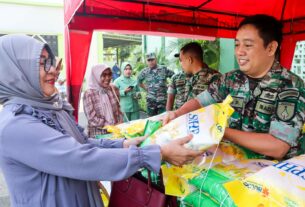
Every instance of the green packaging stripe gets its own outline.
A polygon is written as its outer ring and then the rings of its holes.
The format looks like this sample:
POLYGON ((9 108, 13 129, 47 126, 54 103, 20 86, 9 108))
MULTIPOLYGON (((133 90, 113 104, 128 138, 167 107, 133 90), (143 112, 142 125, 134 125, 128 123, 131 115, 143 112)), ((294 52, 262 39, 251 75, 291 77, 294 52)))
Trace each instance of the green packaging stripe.
POLYGON ((128 138, 129 139, 139 137, 144 135, 141 133, 127 134, 129 133, 123 133, 124 137, 128 138))
POLYGON ((190 180, 189 183, 195 186, 200 190, 201 188, 201 191, 206 193, 216 200, 220 203, 223 203, 222 206, 227 207, 234 207, 236 206, 226 190, 223 186, 223 184, 231 180, 230 178, 223 176, 225 175, 220 174, 213 170, 209 170, 206 179, 205 177, 207 172, 206 171, 199 176, 196 177, 190 180))
POLYGON ((200 191, 195 191, 184 198, 182 202, 185 207, 191 206, 194 207, 219 207, 219 203, 218 203, 212 199, 212 198, 207 195, 203 193, 198 192, 200 191))
POLYGON ((149 136, 151 135, 160 128, 162 127, 162 122, 160 121, 154 121, 148 120, 146 123, 144 130, 144 135, 149 135, 149 136))
POLYGON ((261 155, 250 150, 241 146, 238 146, 239 148, 243 150, 245 154, 247 159, 263 159, 266 157, 262 155, 261 155))
MULTIPOLYGON (((148 120, 146 123, 144 131, 144 135, 148 135, 150 136, 156 131, 160 128, 162 127, 162 122, 160 121, 154 121, 148 120)), ((144 146, 150 145, 151 143, 151 138, 149 137, 140 144, 141 147, 144 146)))

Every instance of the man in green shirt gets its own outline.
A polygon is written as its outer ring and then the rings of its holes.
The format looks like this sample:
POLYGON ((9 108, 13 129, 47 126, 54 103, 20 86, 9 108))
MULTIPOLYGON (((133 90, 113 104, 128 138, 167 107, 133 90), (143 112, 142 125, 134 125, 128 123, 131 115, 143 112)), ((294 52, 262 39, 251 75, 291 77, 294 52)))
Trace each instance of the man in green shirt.
POLYGON ((278 57, 282 38, 282 24, 273 17, 266 15, 253 15, 245 18, 239 25, 235 41, 235 53, 240 69, 229 72, 221 76, 221 78, 209 85, 208 89, 183 105, 180 109, 168 113, 164 120, 164 124, 173 119, 186 113, 207 105, 223 101, 227 95, 231 95, 235 101, 231 104, 235 111, 229 121, 229 127, 225 129, 224 139, 232 142, 251 151, 266 157, 278 159, 288 158, 296 155, 297 151, 300 147, 302 134, 301 133, 304 122, 305 112, 305 97, 304 84, 303 80, 293 73, 282 67, 278 61, 278 57))

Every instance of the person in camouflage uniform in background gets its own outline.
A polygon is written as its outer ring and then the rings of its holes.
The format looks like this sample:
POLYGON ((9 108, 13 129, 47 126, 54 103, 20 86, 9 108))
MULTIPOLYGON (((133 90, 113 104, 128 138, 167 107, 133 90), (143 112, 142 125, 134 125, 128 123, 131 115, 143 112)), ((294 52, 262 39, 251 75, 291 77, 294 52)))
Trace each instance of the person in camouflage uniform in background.
POLYGON ((181 107, 186 101, 185 96, 185 87, 188 81, 191 77, 191 74, 187 74, 183 71, 182 71, 178 73, 172 76, 172 77, 169 84, 167 93, 168 93, 166 108, 167 111, 169 111, 173 109, 177 109, 181 107))
POLYGON ((203 60, 203 51, 199 43, 195 42, 192 42, 185 45, 180 49, 179 60, 182 67, 184 71, 188 74, 192 74, 192 77, 186 82, 185 91, 185 95, 184 99, 187 101, 194 98, 199 94, 205 90, 206 90, 210 83, 218 79, 221 74, 217 71, 208 67, 208 66, 203 60))
POLYGON ((201 107, 218 102, 222 102, 228 94, 234 98, 232 105, 235 111, 229 121, 229 128, 225 129, 224 139, 234 143, 244 148, 253 153, 265 158, 285 159, 295 156, 301 147, 302 140, 302 129, 304 124, 305 112, 305 100, 304 81, 299 77, 281 66, 278 61, 279 50, 282 39, 282 24, 273 17, 266 15, 255 15, 247 17, 240 23, 235 42, 236 46, 235 53, 240 69, 232 71, 222 75, 220 79, 210 84, 207 90, 198 95, 196 99, 191 100, 174 112, 169 112, 164 120, 164 124, 176 117, 201 107))
POLYGON ((167 97, 167 78, 171 78, 174 74, 174 72, 168 69, 164 66, 158 65, 155 53, 150 53, 146 55, 148 67, 143 69, 140 73, 138 77, 139 86, 143 88, 147 93, 146 99, 147 101, 147 115, 152 116, 157 115, 165 112, 166 103, 167 97), (143 83, 145 80, 145 84, 143 83))
MULTIPOLYGON (((169 85, 168 91, 168 99, 171 95, 175 93, 175 109, 179 108, 187 101, 195 97, 202 92, 207 89, 208 85, 213 81, 219 78, 221 74, 217 71, 209 68, 203 61, 203 51, 199 43, 195 42, 191 42, 183 46, 180 50, 180 54, 176 54, 175 57, 179 57, 180 63, 182 67, 183 72, 173 76, 172 79, 172 84, 169 85), (190 76, 187 79, 186 76, 190 76)), ((169 98, 167 106, 171 105, 169 98)), ((170 110, 171 107, 167 107, 167 110, 170 110)))

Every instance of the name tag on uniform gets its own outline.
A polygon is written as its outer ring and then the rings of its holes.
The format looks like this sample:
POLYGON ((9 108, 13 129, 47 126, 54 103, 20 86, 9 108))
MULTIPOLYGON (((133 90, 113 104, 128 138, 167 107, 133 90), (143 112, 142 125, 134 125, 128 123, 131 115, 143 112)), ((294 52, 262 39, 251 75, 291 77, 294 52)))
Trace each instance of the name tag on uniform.
POLYGON ((257 101, 255 109, 255 111, 270 115, 274 113, 275 106, 273 106, 275 105, 270 103, 264 102, 260 100, 261 101, 257 101))
POLYGON ((193 90, 197 90, 202 91, 206 90, 208 86, 204 84, 198 84, 194 86, 193 89, 193 90))
POLYGON ((184 80, 177 80, 176 83, 176 85, 185 85, 186 83, 186 81, 184 80))

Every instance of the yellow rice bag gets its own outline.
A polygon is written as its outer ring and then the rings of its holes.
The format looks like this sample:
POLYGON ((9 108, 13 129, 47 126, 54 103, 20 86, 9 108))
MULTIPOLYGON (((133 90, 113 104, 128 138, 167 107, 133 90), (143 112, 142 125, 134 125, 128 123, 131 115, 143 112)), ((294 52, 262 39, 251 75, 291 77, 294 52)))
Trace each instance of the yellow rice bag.
POLYGON ((263 169, 251 176, 243 180, 238 180, 230 182, 224 185, 237 206, 258 207, 305 207, 305 155, 302 155, 270 166, 263 169))
POLYGON ((106 129, 109 133, 113 133, 112 139, 113 138, 123 138, 123 137, 127 138, 131 138, 141 136, 144 131, 145 126, 146 122, 146 119, 139 119, 137 120, 136 120, 129 122, 122 123, 114 126, 105 126, 104 129, 106 129))
POLYGON ((174 139, 180 138, 189 135, 187 134, 192 134, 193 138, 190 142, 186 144, 186 147, 197 150, 204 150, 210 147, 215 144, 219 143, 222 138, 224 134, 225 129, 227 126, 227 121, 228 119, 234 111, 234 110, 230 105, 233 99, 230 95, 221 103, 217 103, 197 110, 186 114, 179 117, 175 119, 155 132, 153 135, 148 138, 149 139, 148 144, 157 144, 162 145, 167 143, 174 139))
POLYGON ((191 164, 185 165, 181 167, 164 165, 162 167, 163 176, 163 180, 165 187, 165 194, 170 195, 181 197, 183 197, 194 191, 193 186, 189 184, 189 180, 200 175, 200 174, 209 169, 212 171, 216 171, 221 174, 228 179, 238 178, 240 179, 254 173, 263 168, 276 163, 275 161, 272 161, 260 159, 248 159, 238 147, 234 144, 221 142, 216 151, 216 145, 210 148, 201 156, 196 158, 191 164))

